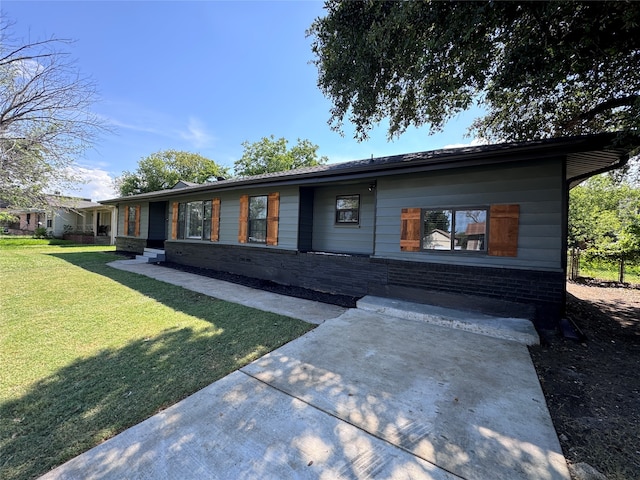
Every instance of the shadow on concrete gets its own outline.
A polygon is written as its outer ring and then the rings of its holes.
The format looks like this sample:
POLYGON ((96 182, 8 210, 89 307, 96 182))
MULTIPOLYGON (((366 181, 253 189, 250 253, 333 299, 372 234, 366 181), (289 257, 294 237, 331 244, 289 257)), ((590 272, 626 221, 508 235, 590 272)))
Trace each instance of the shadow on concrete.
MULTIPOLYGON (((567 468, 534 370, 525 347, 517 343, 424 324, 404 322, 351 310, 341 317, 244 367, 242 371, 368 433, 374 438, 381 439, 416 457, 462 478, 555 479, 568 478, 567 468)), ((385 461, 371 457, 374 463, 385 461)))

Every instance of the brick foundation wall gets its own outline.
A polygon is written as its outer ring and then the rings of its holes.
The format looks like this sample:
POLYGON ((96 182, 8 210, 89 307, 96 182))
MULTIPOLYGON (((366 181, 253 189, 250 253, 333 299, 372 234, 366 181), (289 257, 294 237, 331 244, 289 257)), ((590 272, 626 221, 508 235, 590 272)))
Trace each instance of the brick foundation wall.
POLYGON ((266 248, 255 248, 242 246, 171 242, 167 240, 165 247, 167 261, 202 268, 208 268, 321 291, 356 296, 387 294, 394 297, 416 300, 415 291, 425 290, 470 295, 512 302, 523 303, 537 307, 536 324, 539 328, 552 328, 563 313, 565 280, 561 272, 536 271, 500 268, 465 266, 437 263, 412 262, 355 256, 308 253, 266 248))
POLYGON ((117 251, 129 252, 138 254, 142 254, 146 245, 146 239, 139 238, 125 237, 116 237, 115 242, 117 251))
POLYGON ((422 263, 372 259, 373 262, 382 261, 387 264, 388 286, 413 288, 452 293, 461 293, 536 306, 536 325, 542 328, 552 328, 562 315, 564 309, 565 287, 565 275, 561 272, 540 271, 487 267, 466 266, 437 263, 422 263))
POLYGON ((371 263, 369 257, 361 256, 330 255, 263 248, 241 247, 225 245, 195 244, 165 242, 165 252, 167 261, 202 268, 208 268, 271 281, 332 293, 337 293, 354 296, 363 296, 369 293, 369 284, 374 283, 386 283, 386 266, 371 263))

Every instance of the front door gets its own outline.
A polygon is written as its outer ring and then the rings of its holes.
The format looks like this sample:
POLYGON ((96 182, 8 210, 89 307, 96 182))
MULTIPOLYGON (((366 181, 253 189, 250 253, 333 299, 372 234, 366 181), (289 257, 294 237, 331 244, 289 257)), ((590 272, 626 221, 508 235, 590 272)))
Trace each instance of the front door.
POLYGON ((167 202, 149 202, 149 219, 148 234, 147 247, 163 249, 164 247, 164 242, 167 238, 167 202))

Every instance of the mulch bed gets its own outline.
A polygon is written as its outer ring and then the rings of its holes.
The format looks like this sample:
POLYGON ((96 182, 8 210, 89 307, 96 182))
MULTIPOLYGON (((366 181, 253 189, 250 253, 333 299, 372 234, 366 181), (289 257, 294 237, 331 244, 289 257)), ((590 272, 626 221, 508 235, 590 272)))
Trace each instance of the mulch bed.
POLYGON ((596 286, 568 284, 567 316, 585 336, 581 341, 574 341, 555 336, 548 337, 543 345, 529 348, 544 391, 549 409, 565 455, 570 464, 587 463, 610 479, 640 479, 640 290, 625 288, 606 288, 600 283, 596 286))

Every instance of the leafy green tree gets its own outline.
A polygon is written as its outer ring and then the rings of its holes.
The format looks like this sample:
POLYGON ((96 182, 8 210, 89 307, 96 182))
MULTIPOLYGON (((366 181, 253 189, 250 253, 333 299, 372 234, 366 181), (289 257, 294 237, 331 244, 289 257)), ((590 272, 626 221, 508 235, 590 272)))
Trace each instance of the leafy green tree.
POLYGON ((287 146, 288 142, 285 138, 275 139, 274 134, 269 137, 263 137, 260 141, 252 143, 246 141, 242 143, 244 150, 242 157, 234 163, 234 174, 241 177, 268 173, 279 172, 303 167, 314 166, 326 163, 329 159, 324 156, 318 158, 317 151, 319 147, 308 140, 302 140, 298 139, 296 144, 288 150, 287 146))
POLYGON ((52 37, 48 39, 30 42, 13 40, 11 30, 11 24, 4 19, 0 21, 0 173, 0 200, 16 207, 41 207, 46 205, 46 192, 64 189, 71 189, 80 181, 72 168, 78 155, 93 143, 96 135, 105 128, 103 122, 89 110, 96 99, 94 83, 81 76, 65 50, 69 41, 52 37))
POLYGON ((399 135, 411 125, 429 125, 432 133, 441 130, 449 119, 474 105, 484 108, 488 114, 474 122, 471 133, 492 140, 519 141, 573 134, 620 130, 638 133, 640 121, 640 2, 577 2, 571 1, 531 2, 349 1, 329 0, 325 2, 326 16, 315 20, 308 31, 319 75, 318 86, 332 102, 330 125, 340 131, 346 116, 355 126, 356 139, 366 139, 368 131, 383 119, 389 118, 389 137, 399 135))
POLYGON ((138 161, 138 167, 135 172, 126 171, 115 180, 115 185, 121 196, 127 196, 136 194, 156 191, 170 188, 180 180, 197 183, 204 183, 227 177, 229 173, 227 168, 219 165, 213 161, 195 153, 172 150, 168 150, 154 153, 138 161))
POLYGON ((583 250, 589 256, 600 257, 619 263, 619 281, 624 282, 624 268, 627 261, 640 257, 640 189, 628 183, 617 184, 609 175, 599 175, 574 188, 570 193, 569 216, 569 248, 583 250))
POLYGON ((10 213, 0 211, 0 226, 4 226, 19 221, 19 217, 10 213))

